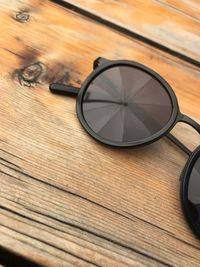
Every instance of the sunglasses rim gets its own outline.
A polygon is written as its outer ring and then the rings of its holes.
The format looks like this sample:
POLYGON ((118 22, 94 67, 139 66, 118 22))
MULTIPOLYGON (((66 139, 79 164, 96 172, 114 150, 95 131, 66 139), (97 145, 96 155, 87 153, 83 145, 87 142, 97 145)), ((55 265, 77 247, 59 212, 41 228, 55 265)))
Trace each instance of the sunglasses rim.
POLYGON ((136 147, 149 144, 159 139, 167 134, 174 126, 179 120, 180 115, 181 115, 176 95, 171 87, 164 78, 163 78, 157 73, 151 69, 139 63, 133 61, 123 60, 118 60, 116 61, 110 61, 95 69, 86 79, 82 85, 77 97, 76 108, 77 116, 82 126, 90 136, 91 136, 96 140, 102 143, 115 147, 136 147), (92 130, 92 129, 88 124, 84 116, 84 111, 83 113, 82 105, 84 98, 85 93, 89 87, 92 81, 103 72, 106 70, 118 66, 128 66, 139 69, 145 72, 150 75, 154 78, 161 84, 163 88, 168 94, 170 98, 172 105, 172 111, 170 119, 162 129, 154 134, 144 139, 138 141, 126 142, 120 142, 108 140, 102 137, 92 130))
POLYGON ((189 183, 191 176, 192 171, 196 162, 200 157, 200 147, 199 145, 191 155, 188 160, 185 166, 181 175, 181 198, 182 208, 184 212, 184 214, 191 228, 198 238, 200 239, 200 228, 197 227, 192 218, 188 203, 188 191, 189 183))

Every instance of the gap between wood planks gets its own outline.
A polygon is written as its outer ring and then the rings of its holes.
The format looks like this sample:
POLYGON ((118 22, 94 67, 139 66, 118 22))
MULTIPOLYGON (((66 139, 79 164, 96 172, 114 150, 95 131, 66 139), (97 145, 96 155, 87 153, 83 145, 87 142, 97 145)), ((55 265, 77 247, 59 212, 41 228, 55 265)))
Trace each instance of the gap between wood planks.
POLYGON ((62 0, 48 0, 56 4, 60 5, 77 13, 91 19, 104 25, 112 29, 128 36, 136 39, 151 46, 178 58, 187 62, 195 66, 200 67, 200 62, 180 52, 174 50, 162 44, 151 39, 126 28, 108 20, 107 19, 100 16, 80 7, 75 4, 70 3, 62 0))

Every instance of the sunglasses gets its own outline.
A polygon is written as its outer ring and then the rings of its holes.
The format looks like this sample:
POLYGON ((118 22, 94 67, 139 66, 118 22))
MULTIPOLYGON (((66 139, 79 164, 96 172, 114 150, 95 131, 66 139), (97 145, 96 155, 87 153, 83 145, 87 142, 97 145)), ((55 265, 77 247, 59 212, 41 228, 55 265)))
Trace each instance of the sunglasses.
POLYGON ((183 122, 190 125, 200 134, 200 125, 188 116, 180 112, 176 96, 169 84, 158 74, 145 66, 135 62, 122 60, 118 61, 113 61, 102 58, 97 58, 94 62, 93 71, 85 81, 80 89, 70 86, 55 83, 50 85, 50 92, 58 94, 67 95, 71 94, 77 96, 77 104, 76 106, 78 119, 85 130, 94 138, 102 143, 113 146, 120 147, 137 147, 149 144, 165 136, 173 142, 190 157, 181 175, 181 198, 183 210, 190 226, 196 235, 200 238, 200 146, 192 153, 188 148, 169 132, 179 122, 183 122))

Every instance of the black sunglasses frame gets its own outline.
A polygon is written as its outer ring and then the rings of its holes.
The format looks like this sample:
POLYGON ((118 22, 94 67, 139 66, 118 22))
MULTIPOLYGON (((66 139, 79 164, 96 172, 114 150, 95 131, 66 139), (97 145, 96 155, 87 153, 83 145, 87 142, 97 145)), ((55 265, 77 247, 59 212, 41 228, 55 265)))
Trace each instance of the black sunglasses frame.
POLYGON ((180 181, 181 179, 181 198, 182 208, 184 212, 186 218, 190 226, 193 231, 197 236, 200 240, 200 226, 197 226, 197 224, 195 224, 193 218, 192 220, 191 214, 188 203, 188 188, 191 175, 193 169, 196 162, 200 157, 200 145, 191 155, 188 160, 182 173, 181 176, 180 181))
POLYGON ((171 87, 159 74, 145 66, 139 63, 133 61, 121 60, 112 61, 104 58, 98 57, 94 62, 93 67, 93 71, 87 78, 84 82, 80 89, 75 87, 70 86, 56 83, 50 85, 49 89, 53 93, 64 95, 69 95, 71 94, 77 96, 77 100, 76 105, 77 116, 81 124, 88 134, 98 141, 104 144, 117 147, 138 147, 150 144, 165 136, 178 146, 182 150, 189 156, 189 160, 188 160, 184 169, 181 176, 181 197, 182 207, 187 220, 193 231, 200 239, 200 229, 194 223, 190 214, 189 209, 187 197, 189 180, 191 172, 198 157, 200 157, 200 146, 192 153, 187 147, 176 138, 170 132, 177 123, 182 122, 187 124, 191 126, 200 134, 200 125, 188 116, 181 113, 179 107, 177 99, 175 93, 171 87), (145 72, 150 75, 154 78, 161 84, 168 94, 171 100, 172 106, 172 113, 170 118, 166 125, 158 132, 149 137, 139 141, 130 142, 124 143, 116 142, 104 139, 93 131, 89 126, 86 121, 84 117, 82 106, 83 101, 85 93, 93 80, 99 75, 106 70, 113 67, 121 65, 130 66, 134 68, 137 68, 145 72))
POLYGON ((182 114, 180 114, 177 99, 172 89, 166 81, 160 76, 156 73, 145 66, 135 62, 125 60, 115 61, 108 61, 104 60, 102 64, 98 65, 98 67, 94 64, 95 69, 84 82, 78 95, 76 108, 77 112, 78 118, 84 129, 93 137, 97 140, 103 143, 111 146, 126 147, 137 147, 145 144, 149 144, 157 140, 168 133, 180 119, 182 114), (82 105, 84 96, 87 89, 92 81, 103 72, 108 69, 117 66, 130 66, 144 71, 152 76, 160 82, 166 90, 171 100, 173 109, 170 119, 163 129, 155 134, 149 137, 139 141, 129 142, 116 142, 104 139, 93 131, 89 126, 86 121, 83 114, 82 105))

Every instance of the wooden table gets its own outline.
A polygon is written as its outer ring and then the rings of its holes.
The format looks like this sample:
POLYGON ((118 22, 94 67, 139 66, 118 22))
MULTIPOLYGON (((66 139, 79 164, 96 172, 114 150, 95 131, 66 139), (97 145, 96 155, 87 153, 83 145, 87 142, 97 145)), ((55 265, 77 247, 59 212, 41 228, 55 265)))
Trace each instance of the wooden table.
MULTIPOLYGON (((188 157, 165 138, 149 146, 139 149, 114 149, 98 143, 85 133, 77 119, 75 111, 75 98, 56 96, 49 93, 48 86, 50 82, 61 82, 80 86, 92 69, 93 60, 99 56, 111 59, 127 59, 137 61, 146 65, 158 72, 170 83, 178 97, 181 110, 200 122, 200 0, 126 0, 122 1, 84 0, 49 1, 45 0, 0 0, 0 54, 1 58, 0 73, 1 90, 0 95, 0 265, 5 266, 84 266, 113 267, 136 266, 200 266, 200 242, 195 237, 186 223, 181 207, 180 198, 180 174, 188 157)), ((200 137, 188 126, 178 124, 172 132, 192 149, 199 145, 200 137)))

